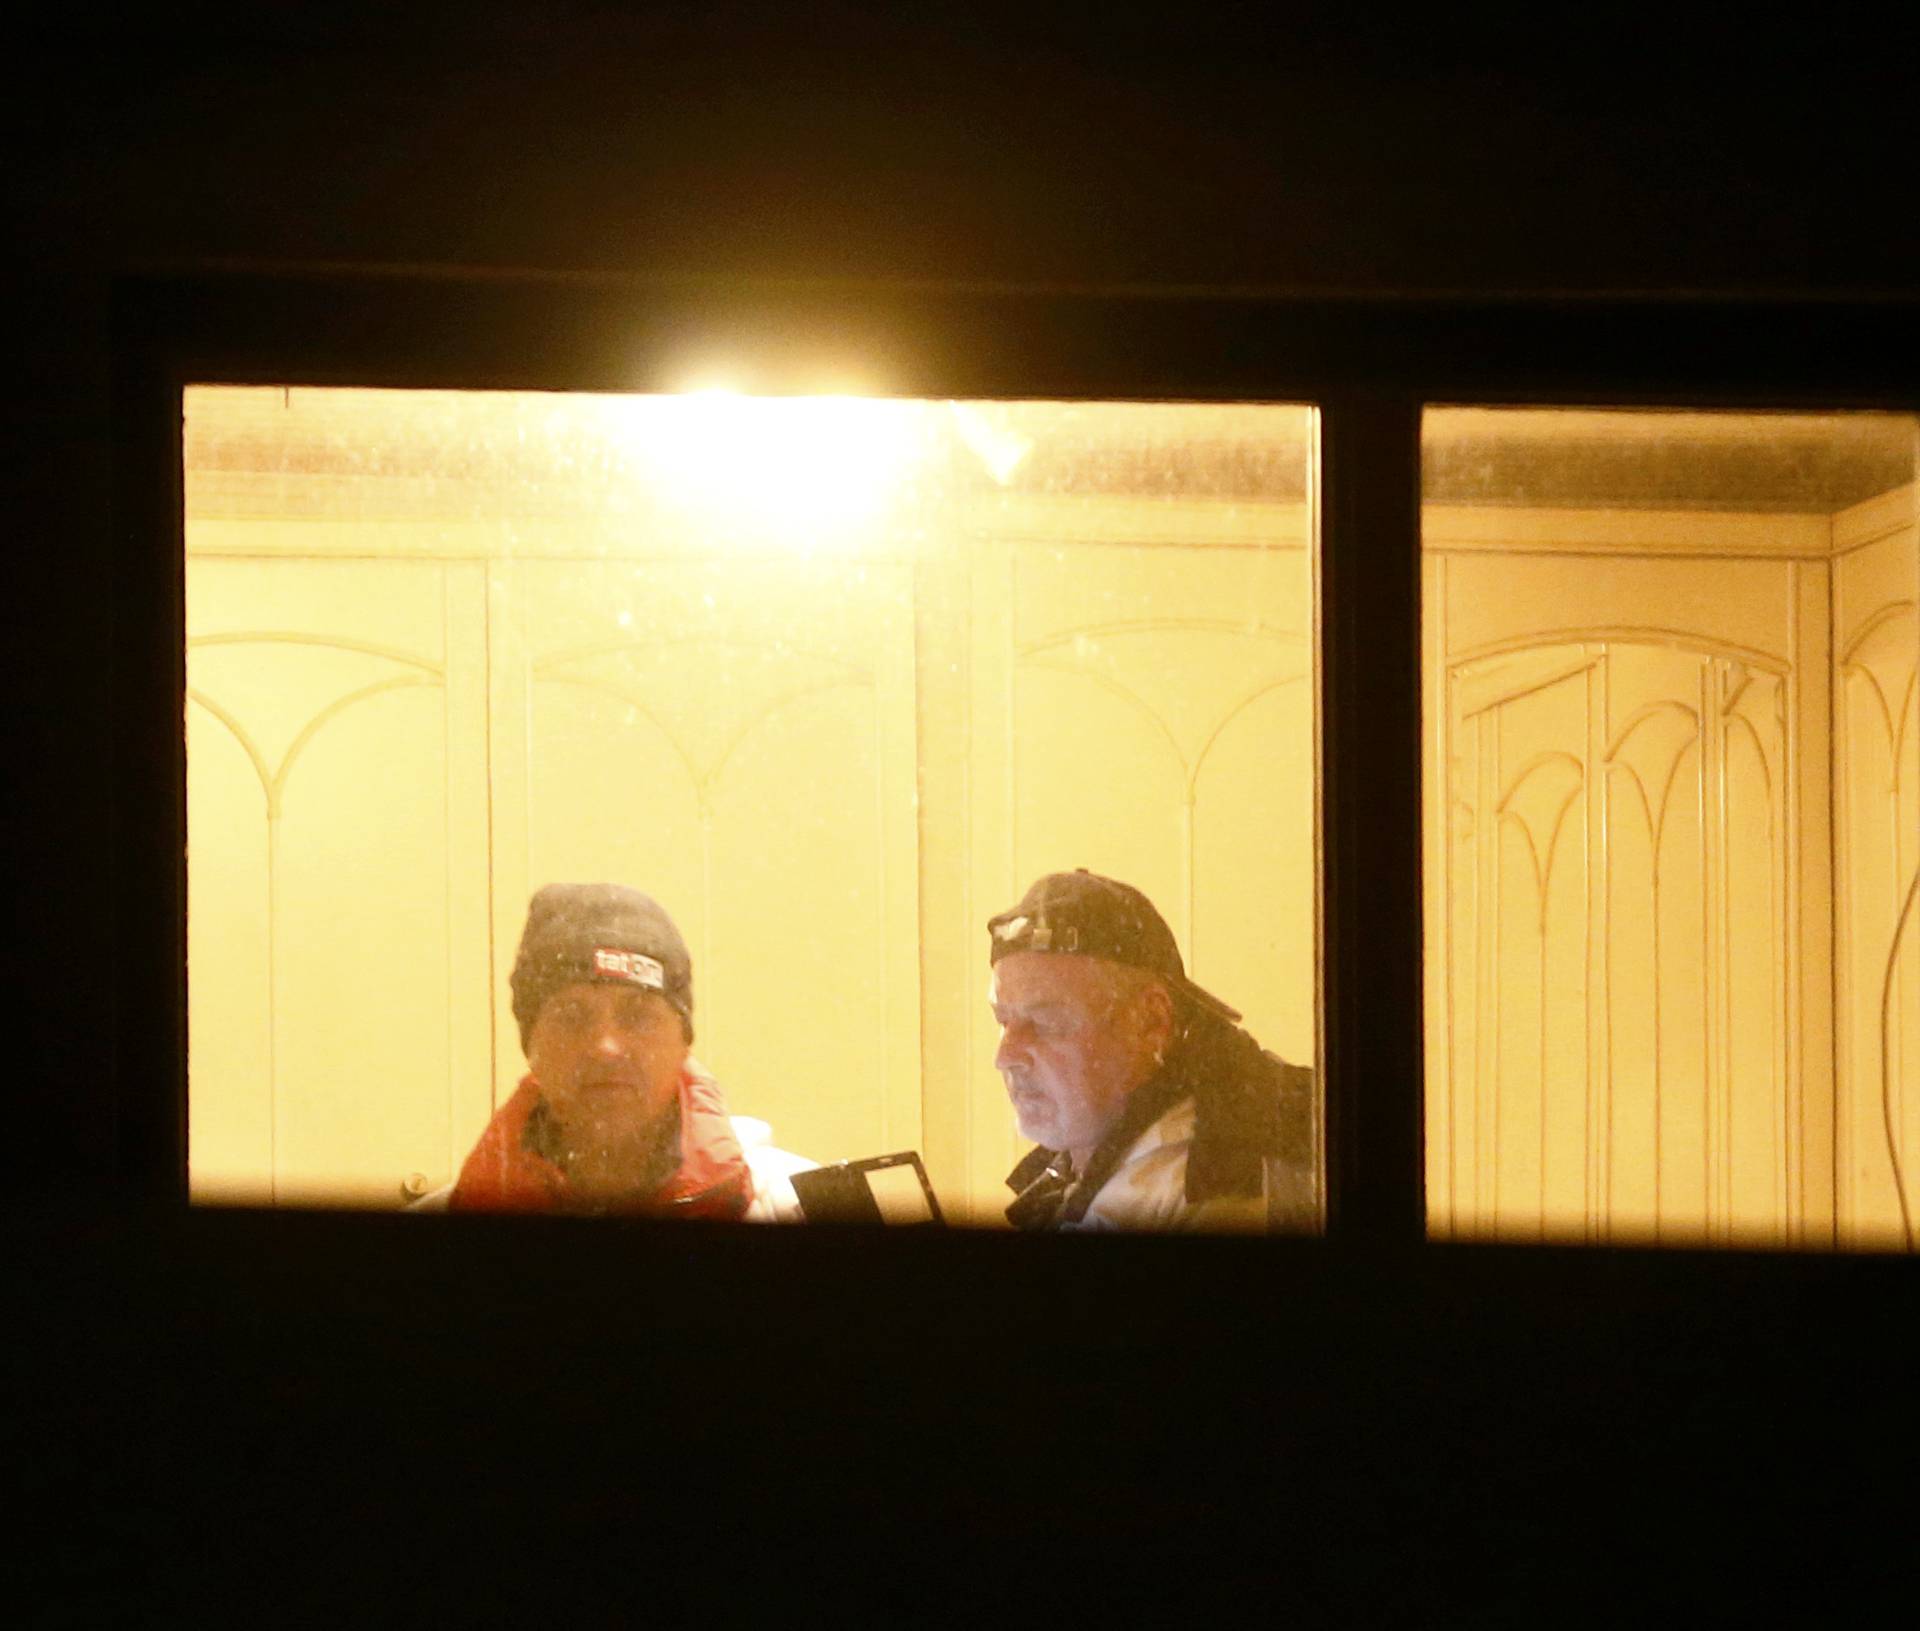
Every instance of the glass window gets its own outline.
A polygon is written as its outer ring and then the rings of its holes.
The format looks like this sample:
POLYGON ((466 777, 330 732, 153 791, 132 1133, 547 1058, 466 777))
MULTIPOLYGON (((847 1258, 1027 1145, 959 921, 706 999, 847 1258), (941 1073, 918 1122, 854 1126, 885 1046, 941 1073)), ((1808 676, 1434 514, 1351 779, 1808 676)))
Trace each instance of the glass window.
MULTIPOLYGON (((1043 874, 1083 867, 1144 891, 1168 925, 1192 981, 1244 1013, 1243 1028, 1281 1058, 1311 1068, 1316 1054, 1312 410, 1295 406, 577 395, 192 386, 185 400, 190 1190, 196 1202, 389 1206, 442 1197, 529 1072, 512 979, 534 892, 551 883, 612 881, 647 892, 672 916, 691 959, 691 1042, 754 1162, 844 1161, 916 1149, 950 1221, 1001 1223, 1009 1171, 1030 1148, 997 1068, 986 926, 1043 874)), ((1318 1094, 1301 1072, 1264 1154, 1265 1220, 1313 1228, 1319 1210, 1318 1094)))
POLYGON ((1422 437, 1428 1222, 1436 1237, 1874 1248, 1909 1244, 1920 1185, 1920 955, 1914 898, 1920 854, 1920 748, 1916 744, 1915 425, 1903 416, 1448 408, 1427 411, 1422 437))

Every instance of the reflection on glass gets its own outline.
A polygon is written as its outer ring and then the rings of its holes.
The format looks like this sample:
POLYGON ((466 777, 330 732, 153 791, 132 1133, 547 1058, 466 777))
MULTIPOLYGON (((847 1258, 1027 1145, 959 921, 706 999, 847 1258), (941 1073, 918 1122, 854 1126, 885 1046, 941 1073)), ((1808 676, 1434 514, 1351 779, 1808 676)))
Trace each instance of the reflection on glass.
POLYGON ((1920 932, 1911 909, 1920 850, 1920 747, 1916 743, 1915 425, 1903 416, 1431 409, 1423 433, 1428 1219, 1437 1237, 1910 1248, 1920 1173, 1920 932))
MULTIPOLYGON (((280 1204, 437 1205, 528 1070, 509 982, 534 891, 554 882, 620 882, 659 901, 691 955, 693 1054, 717 1082, 749 1159, 831 1162, 917 1149, 950 1221, 1000 1223, 1009 1171, 1029 1148, 996 1068, 986 922, 1043 873, 1082 867, 1138 885, 1165 915, 1193 981, 1234 1001, 1262 1045, 1301 1065, 1315 1059, 1309 410, 1297 407, 653 397, 196 387, 186 393, 191 1189, 196 1200, 280 1204)), ((1307 1105, 1283 1221, 1311 1225, 1318 1207, 1317 1111, 1307 1105)))

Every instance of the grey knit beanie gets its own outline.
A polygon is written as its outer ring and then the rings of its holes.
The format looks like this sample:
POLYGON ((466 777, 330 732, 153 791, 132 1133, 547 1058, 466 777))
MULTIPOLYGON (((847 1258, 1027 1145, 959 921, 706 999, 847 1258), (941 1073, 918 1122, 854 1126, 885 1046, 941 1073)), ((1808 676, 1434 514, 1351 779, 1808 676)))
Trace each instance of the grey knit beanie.
POLYGON ((691 965, 686 944, 666 911, 645 893, 613 883, 553 883, 534 893, 510 981, 512 1004, 524 1051, 541 1008, 548 997, 565 985, 585 981, 621 983, 656 990, 681 1014, 688 1041, 693 1039, 691 965))

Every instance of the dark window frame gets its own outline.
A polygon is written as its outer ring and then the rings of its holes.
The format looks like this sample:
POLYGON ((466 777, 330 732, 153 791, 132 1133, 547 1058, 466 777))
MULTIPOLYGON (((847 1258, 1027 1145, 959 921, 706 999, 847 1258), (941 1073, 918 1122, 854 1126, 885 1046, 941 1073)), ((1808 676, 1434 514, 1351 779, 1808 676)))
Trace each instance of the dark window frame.
POLYGON ((724 357, 749 391, 807 392, 853 368, 899 396, 1304 402, 1320 409, 1321 1060, 1325 1074, 1328 1239, 1408 1247, 1425 1241, 1420 806, 1419 428, 1422 408, 1449 404, 1920 410, 1920 301, 1909 299, 1309 299, 1229 291, 1069 291, 948 286, 324 273, 143 276, 116 288, 114 673, 116 938, 124 974, 116 1014, 116 1157, 122 1184, 172 1204, 186 1203, 184 614, 181 392, 190 382, 570 391, 672 390, 698 362, 724 357))

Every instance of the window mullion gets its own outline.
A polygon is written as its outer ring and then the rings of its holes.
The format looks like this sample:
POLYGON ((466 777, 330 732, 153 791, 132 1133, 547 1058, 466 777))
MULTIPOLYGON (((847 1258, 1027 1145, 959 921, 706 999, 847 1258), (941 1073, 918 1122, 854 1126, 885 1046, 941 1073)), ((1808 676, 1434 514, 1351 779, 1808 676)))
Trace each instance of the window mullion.
POLYGON ((1355 391, 1323 402, 1320 432, 1319 644, 1323 1022, 1328 1236, 1335 1240, 1413 1241, 1424 1234, 1420 847, 1419 458, 1420 403, 1409 395, 1355 391))

